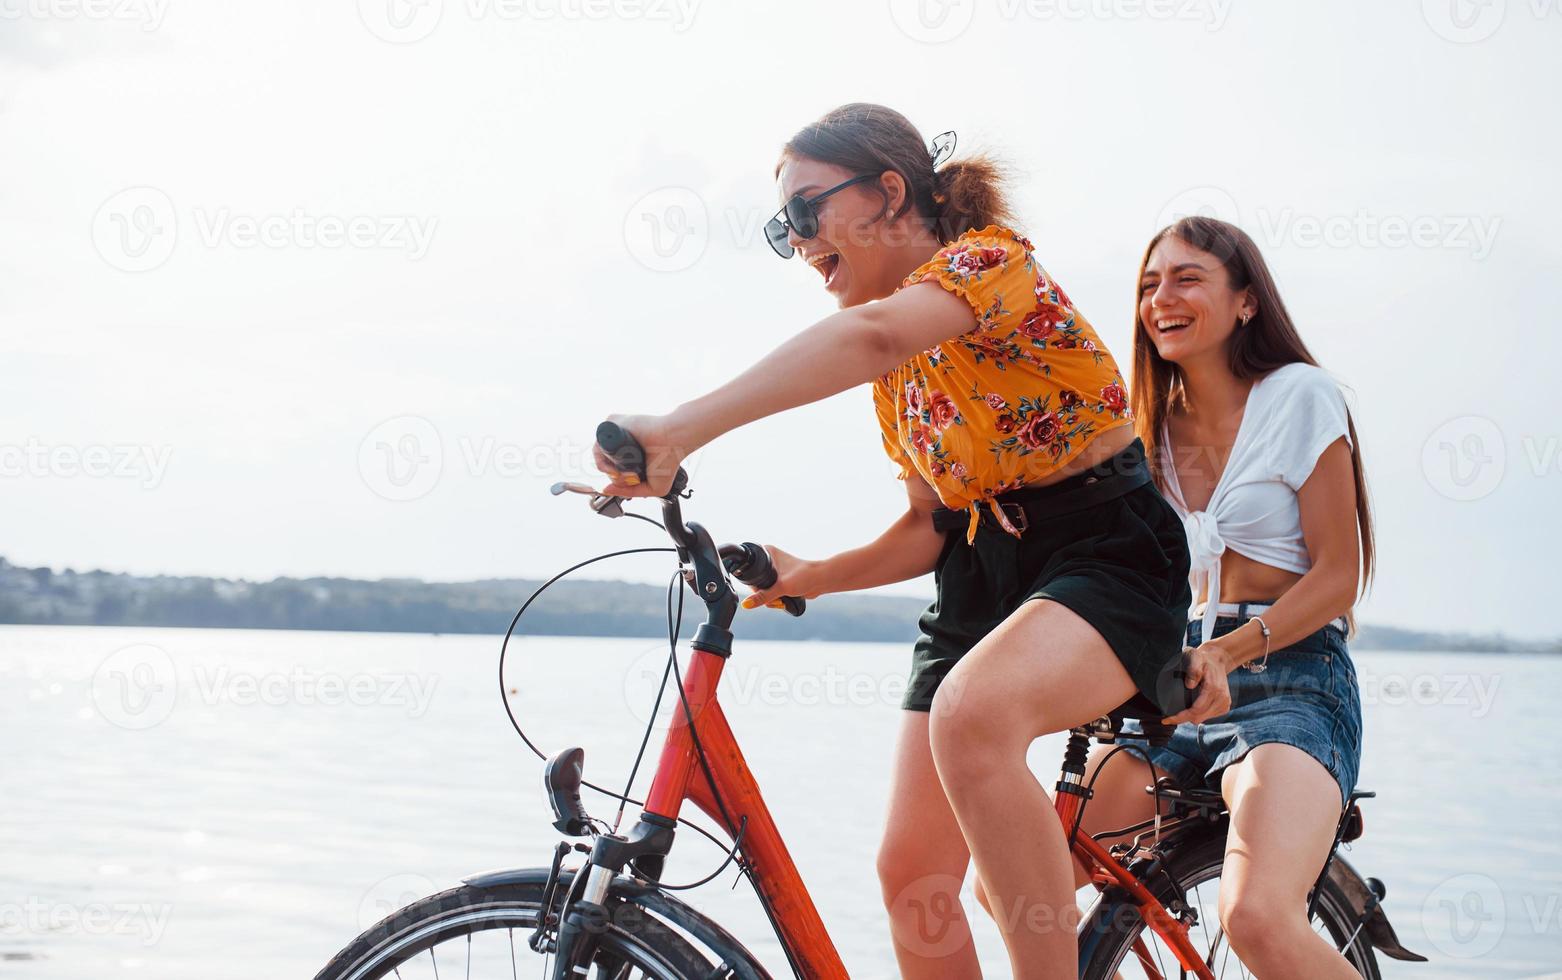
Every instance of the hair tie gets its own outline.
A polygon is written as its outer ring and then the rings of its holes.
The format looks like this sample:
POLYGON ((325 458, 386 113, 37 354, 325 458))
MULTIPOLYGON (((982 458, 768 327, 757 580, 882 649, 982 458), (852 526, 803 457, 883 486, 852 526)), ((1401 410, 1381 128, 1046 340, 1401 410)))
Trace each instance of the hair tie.
POLYGON ((930 155, 932 167, 935 171, 952 155, 956 146, 957 139, 955 131, 946 131, 933 138, 930 145, 930 155))

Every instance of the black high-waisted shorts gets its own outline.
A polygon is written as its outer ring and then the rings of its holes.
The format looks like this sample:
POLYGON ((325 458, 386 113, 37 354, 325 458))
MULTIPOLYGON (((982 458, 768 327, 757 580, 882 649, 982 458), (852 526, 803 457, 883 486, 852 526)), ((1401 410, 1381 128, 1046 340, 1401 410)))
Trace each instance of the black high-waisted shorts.
POLYGON ((1017 539, 985 514, 971 545, 966 544, 966 518, 951 522, 935 570, 936 599, 920 617, 921 637, 915 642, 910 682, 901 707, 911 710, 929 711, 938 685, 958 660, 1028 599, 1047 598, 1068 607, 1100 632, 1141 692, 1164 708, 1180 709, 1183 684, 1172 672, 1180 663, 1190 601, 1188 547, 1180 518, 1151 482, 1144 482, 1144 447, 1137 438, 1126 450, 1094 468, 1053 485, 999 495, 999 502, 1027 499, 1027 525, 1017 539), (1063 500, 1081 485, 1119 479, 1141 485, 1084 509, 1048 514, 1047 499, 1063 500))

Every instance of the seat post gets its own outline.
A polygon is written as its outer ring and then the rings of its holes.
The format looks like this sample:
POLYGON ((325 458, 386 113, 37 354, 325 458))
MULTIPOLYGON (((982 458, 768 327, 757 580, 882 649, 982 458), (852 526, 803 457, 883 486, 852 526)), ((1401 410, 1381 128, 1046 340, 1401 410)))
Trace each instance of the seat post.
POLYGON ((1083 786, 1085 764, 1089 750, 1089 738, 1085 729, 1077 728, 1070 731, 1059 778, 1056 787, 1056 808, 1066 828, 1072 827, 1080 809, 1092 793, 1083 786))
POLYGON ((1071 782, 1077 784, 1082 782, 1089 750, 1089 740, 1085 729, 1077 728, 1071 730, 1066 746, 1062 768, 1065 778, 1072 776, 1071 782))

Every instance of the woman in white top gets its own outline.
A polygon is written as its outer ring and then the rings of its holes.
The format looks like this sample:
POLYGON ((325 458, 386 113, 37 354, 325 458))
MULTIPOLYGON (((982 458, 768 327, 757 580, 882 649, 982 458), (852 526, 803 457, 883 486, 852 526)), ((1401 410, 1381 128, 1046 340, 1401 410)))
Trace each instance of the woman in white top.
MULTIPOLYGON (((1359 585, 1370 578, 1373 555, 1371 526, 1358 441, 1341 393, 1302 344, 1257 247, 1239 228, 1213 219, 1191 216, 1162 231, 1150 243, 1141 269, 1134 345, 1133 408, 1158 486, 1184 519, 1192 557, 1195 604, 1188 630, 1190 687, 1199 687, 1192 707, 1166 721, 1180 723, 1170 743, 1147 751, 1157 773, 1220 791, 1232 814, 1219 900, 1220 925, 1249 972, 1264 977, 1351 978, 1357 973, 1306 921, 1306 896, 1323 866, 1360 763, 1361 728, 1359 688, 1345 641, 1359 585)), ((1151 815, 1145 765, 1130 759, 1105 766, 1083 823, 1097 832, 1130 825, 1151 815)))

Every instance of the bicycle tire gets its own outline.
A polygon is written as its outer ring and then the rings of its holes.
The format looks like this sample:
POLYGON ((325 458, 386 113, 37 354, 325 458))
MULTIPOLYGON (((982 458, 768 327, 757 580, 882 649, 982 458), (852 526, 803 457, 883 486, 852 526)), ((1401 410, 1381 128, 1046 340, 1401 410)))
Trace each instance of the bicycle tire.
MULTIPOLYGON (((1147 928, 1137 906, 1125 898, 1121 901, 1102 901, 1087 915, 1080 932, 1081 942, 1091 947, 1081 961, 1080 980, 1109 980, 1131 954, 1133 944, 1147 928)), ((1375 954, 1365 930, 1357 928, 1357 916, 1348 899, 1330 879, 1325 878, 1313 918, 1321 921, 1333 943, 1365 980, 1381 980, 1375 954)), ((1171 876, 1187 891, 1220 875, 1224 858, 1224 835, 1198 838, 1173 850, 1165 861, 1171 876)), ((1176 890, 1165 874, 1146 885, 1159 901, 1170 902, 1176 890)))
MULTIPOLYGON (((426 897, 394 913, 364 932, 325 965, 314 980, 379 980, 442 943, 496 930, 510 930, 512 951, 538 957, 524 942, 537 923, 543 894, 541 886, 532 882, 489 887, 461 886, 426 897)), ((691 980, 711 975, 712 964, 687 940, 647 911, 617 899, 610 899, 610 922, 599 936, 595 964, 629 965, 658 980, 691 980), (618 914, 624 908, 635 908, 637 915, 618 914)))

